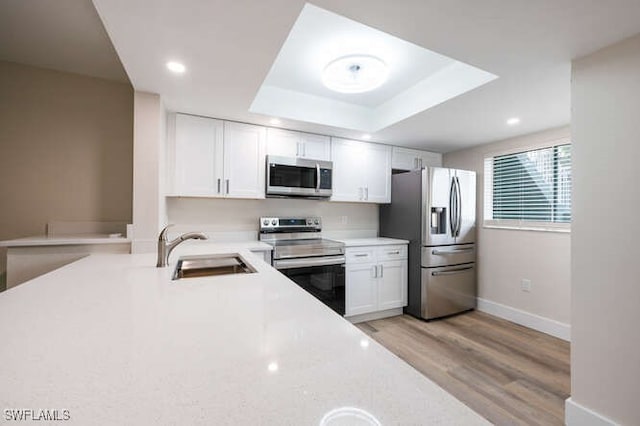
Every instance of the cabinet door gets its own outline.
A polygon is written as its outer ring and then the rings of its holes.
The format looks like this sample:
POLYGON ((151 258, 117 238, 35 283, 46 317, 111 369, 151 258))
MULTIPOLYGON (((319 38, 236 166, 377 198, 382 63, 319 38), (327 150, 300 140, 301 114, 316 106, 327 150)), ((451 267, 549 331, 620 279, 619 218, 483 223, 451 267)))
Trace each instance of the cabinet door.
POLYGON ((364 197, 363 170, 365 163, 364 155, 366 151, 366 144, 360 142, 336 138, 332 138, 331 143, 331 156, 333 163, 332 201, 349 201, 353 202, 362 201, 364 197))
POLYGON ((265 197, 265 147, 266 131, 265 127, 232 122, 224 122, 224 188, 225 196, 233 198, 252 198, 257 199, 265 197))
POLYGON ((301 149, 302 151, 301 156, 308 159, 322 160, 329 161, 331 158, 331 147, 330 138, 326 136, 302 133, 301 136, 301 149))
POLYGON ((383 145, 373 144, 366 144, 366 164, 364 168, 365 182, 364 200, 368 202, 377 203, 391 203, 391 147, 383 145))
POLYGON ((418 151, 419 160, 422 167, 442 167, 442 154, 426 151, 418 151))
POLYGON ((288 157, 296 157, 300 155, 301 147, 301 140, 300 133, 281 129, 267 128, 267 154, 288 157))
POLYGON ((221 191, 218 191, 218 182, 222 180, 223 160, 223 122, 219 120, 182 114, 175 114, 175 137, 171 154, 173 158, 173 192, 177 195, 192 195, 221 196, 221 191))
POLYGON ((420 167, 419 162, 419 156, 417 151, 407 148, 393 147, 392 152, 392 169, 411 171, 420 167))
POLYGON ((375 278, 376 270, 376 265, 372 263, 368 264, 361 264, 351 265, 347 264, 345 281, 346 289, 346 303, 345 316, 351 316, 377 311, 377 279, 375 278))
POLYGON ((407 302, 407 292, 408 270, 406 260, 381 262, 379 268, 380 275, 378 279, 378 284, 377 288, 378 294, 378 310, 384 310, 406 306, 407 302))

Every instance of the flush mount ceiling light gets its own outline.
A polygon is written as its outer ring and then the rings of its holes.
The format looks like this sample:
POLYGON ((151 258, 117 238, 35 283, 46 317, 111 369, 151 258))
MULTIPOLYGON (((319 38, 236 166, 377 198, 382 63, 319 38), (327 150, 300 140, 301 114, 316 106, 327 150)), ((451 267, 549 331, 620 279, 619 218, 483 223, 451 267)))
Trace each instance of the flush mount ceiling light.
POLYGON ((373 90, 381 86, 386 80, 389 74, 387 66, 382 60, 374 56, 362 55, 349 55, 334 60, 327 65, 322 74, 322 81, 325 86, 331 90, 342 93, 361 93, 373 90))
POLYGON ((520 123, 520 118, 516 117, 511 117, 513 118, 509 118, 506 123, 510 126, 514 126, 520 123))
POLYGON ((175 73, 180 74, 184 73, 186 70, 186 66, 181 63, 173 61, 170 61, 166 63, 166 68, 175 73))

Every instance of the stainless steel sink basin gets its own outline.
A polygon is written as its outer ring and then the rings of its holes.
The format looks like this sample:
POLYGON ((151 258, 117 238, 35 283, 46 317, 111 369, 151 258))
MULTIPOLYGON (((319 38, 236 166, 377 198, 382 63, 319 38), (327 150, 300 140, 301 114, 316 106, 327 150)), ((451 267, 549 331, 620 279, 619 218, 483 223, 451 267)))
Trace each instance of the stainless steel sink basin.
POLYGON ((182 256, 178 261, 172 277, 173 280, 188 278, 236 274, 253 273, 257 271, 250 265, 237 253, 231 254, 208 255, 188 256, 182 256))

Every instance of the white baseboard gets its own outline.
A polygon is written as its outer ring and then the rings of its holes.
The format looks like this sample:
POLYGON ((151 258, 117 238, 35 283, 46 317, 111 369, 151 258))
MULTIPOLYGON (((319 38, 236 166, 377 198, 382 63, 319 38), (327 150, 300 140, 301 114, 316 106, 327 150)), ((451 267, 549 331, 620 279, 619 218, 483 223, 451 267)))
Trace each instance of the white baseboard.
POLYGON ((477 310, 481 311, 507 320, 524 326, 553 336, 562 339, 566 341, 570 341, 571 326, 567 324, 533 314, 505 305, 484 299, 478 298, 477 310))
POLYGON ((615 426, 618 424, 611 420, 577 403, 570 398, 565 401, 565 424, 568 426, 615 426))
POLYGON ((354 324, 362 322, 375 320, 394 316, 403 315, 403 308, 395 308, 391 309, 352 316, 344 318, 354 324))

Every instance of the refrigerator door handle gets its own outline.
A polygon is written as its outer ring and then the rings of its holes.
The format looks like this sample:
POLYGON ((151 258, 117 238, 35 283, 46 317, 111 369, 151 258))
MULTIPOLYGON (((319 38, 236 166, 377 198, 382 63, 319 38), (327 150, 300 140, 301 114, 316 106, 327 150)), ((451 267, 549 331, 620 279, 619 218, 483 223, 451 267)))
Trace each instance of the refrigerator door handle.
POLYGON ((433 255, 442 255, 457 254, 461 253, 470 252, 474 250, 474 248, 461 248, 461 249, 441 250, 434 249, 432 252, 433 255))
POLYGON ((454 236, 458 237, 460 234, 462 218, 462 199, 459 179, 456 175, 455 179, 456 183, 456 194, 457 200, 456 204, 457 210, 456 231, 456 235, 454 236))
POLYGON ((473 266, 470 266, 466 267, 454 269, 450 269, 445 271, 435 271, 431 272, 431 275, 434 276, 451 275, 461 273, 468 270, 473 269, 473 266))
POLYGON ((452 237, 455 237, 455 233, 456 227, 455 222, 456 216, 454 212, 454 207, 456 198, 455 193, 456 188, 455 185, 455 179, 452 177, 451 181, 449 201, 449 222, 452 237))

